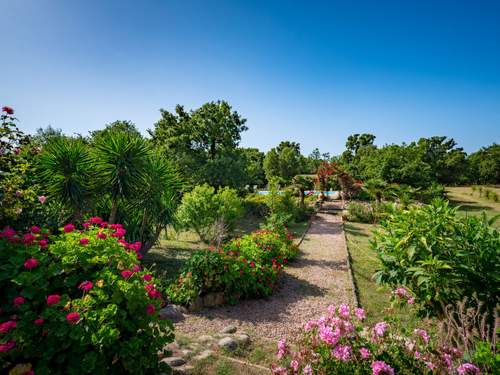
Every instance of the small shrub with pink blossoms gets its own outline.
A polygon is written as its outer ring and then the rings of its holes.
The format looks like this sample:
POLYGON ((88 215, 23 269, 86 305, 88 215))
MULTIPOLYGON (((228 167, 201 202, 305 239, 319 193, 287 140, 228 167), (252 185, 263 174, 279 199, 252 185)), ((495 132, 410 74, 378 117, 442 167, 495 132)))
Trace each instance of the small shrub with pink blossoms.
POLYGON ((326 315, 305 324, 303 330, 303 338, 298 344, 298 350, 294 352, 284 339, 278 342, 277 363, 272 366, 273 374, 302 374, 306 375, 319 374, 371 374, 376 375, 389 374, 427 374, 431 373, 448 374, 479 374, 480 370, 475 365, 464 361, 462 352, 455 348, 437 347, 427 332, 422 329, 415 329, 412 336, 404 336, 392 323, 380 322, 372 326, 364 325, 365 313, 363 309, 352 309, 347 305, 343 304, 338 307, 330 306, 326 315))
POLYGON ((28 233, 19 233, 9 227, 0 232, 0 367, 2 373, 21 367, 37 374, 124 373, 154 373, 159 371, 158 351, 173 340, 172 324, 168 321, 159 319, 158 311, 164 303, 157 281, 139 264, 141 243, 128 244, 123 238, 127 231, 119 224, 108 225, 99 218, 90 218, 80 229, 69 223, 61 231, 61 235, 51 235, 46 229, 33 226, 28 233))

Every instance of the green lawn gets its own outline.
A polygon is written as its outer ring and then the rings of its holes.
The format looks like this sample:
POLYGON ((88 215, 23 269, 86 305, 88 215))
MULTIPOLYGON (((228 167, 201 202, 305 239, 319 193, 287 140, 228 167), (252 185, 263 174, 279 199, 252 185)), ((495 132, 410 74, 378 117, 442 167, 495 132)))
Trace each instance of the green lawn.
MULTIPOLYGON (((492 199, 487 199, 485 196, 484 189, 488 189, 497 193, 500 198, 500 188, 496 187, 483 187, 483 193, 480 195, 478 191, 473 191, 471 187, 448 187, 446 190, 448 198, 452 204, 460 206, 459 212, 465 215, 479 215, 484 211, 489 218, 500 214, 500 202, 496 202, 492 199)), ((500 228, 500 219, 495 222, 493 227, 500 228)))

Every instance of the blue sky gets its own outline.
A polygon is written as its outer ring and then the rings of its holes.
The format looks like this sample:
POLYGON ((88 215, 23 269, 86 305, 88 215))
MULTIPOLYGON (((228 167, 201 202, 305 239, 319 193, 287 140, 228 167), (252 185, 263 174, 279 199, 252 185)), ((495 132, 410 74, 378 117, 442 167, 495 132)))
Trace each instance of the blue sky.
POLYGON ((0 62, 0 104, 14 106, 22 129, 29 132, 49 124, 68 133, 85 133, 118 119, 132 120, 144 132, 159 119, 159 108, 173 110, 177 103, 193 109, 208 101, 225 99, 248 120, 249 131, 243 134, 242 145, 267 150, 283 140, 299 141, 306 155, 315 147, 336 154, 342 152, 347 135, 369 131, 377 136, 376 144, 408 142, 423 136, 446 135, 453 137, 469 152, 500 140, 500 1, 469 0, 411 1, 206 1, 0 0, 2 55, 0 62))

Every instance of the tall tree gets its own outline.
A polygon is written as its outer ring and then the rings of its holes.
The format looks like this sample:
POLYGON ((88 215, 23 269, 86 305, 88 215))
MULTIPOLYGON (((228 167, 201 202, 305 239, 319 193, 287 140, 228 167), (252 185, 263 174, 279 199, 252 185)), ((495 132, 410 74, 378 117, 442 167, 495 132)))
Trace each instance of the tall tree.
MULTIPOLYGON (((168 157, 192 184, 207 182, 213 183, 206 174, 207 167, 212 170, 219 163, 226 165, 232 160, 236 161, 239 156, 235 151, 241 139, 241 133, 247 130, 244 119, 225 101, 204 103, 200 108, 188 112, 180 105, 176 106, 175 113, 171 113, 161 108, 161 118, 155 125, 154 130, 149 130, 153 143, 160 147, 168 157)), ((217 184, 226 185, 232 185, 231 181, 226 180, 227 174, 223 174, 218 180, 217 184)))
POLYGON ((300 152, 300 144, 293 142, 283 141, 276 147, 271 149, 266 155, 264 162, 264 169, 268 180, 273 177, 277 177, 284 183, 288 184, 294 176, 302 172, 303 168, 303 158, 300 152))

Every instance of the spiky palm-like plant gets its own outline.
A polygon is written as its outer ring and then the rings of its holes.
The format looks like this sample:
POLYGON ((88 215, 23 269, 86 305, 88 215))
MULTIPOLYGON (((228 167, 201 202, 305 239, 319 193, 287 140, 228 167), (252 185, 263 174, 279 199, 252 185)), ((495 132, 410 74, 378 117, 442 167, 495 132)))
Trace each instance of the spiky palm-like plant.
POLYGON ((146 159, 145 170, 139 185, 139 188, 131 202, 135 209, 142 213, 142 218, 139 231, 139 237, 144 244, 141 252, 147 252, 154 244, 164 229, 172 222, 175 212, 180 200, 180 192, 182 187, 182 183, 178 173, 174 169, 166 158, 160 154, 155 152, 150 152, 146 159), (153 235, 146 236, 148 231, 153 235))
POLYGON ((116 219, 119 201, 123 199, 131 198, 140 185, 144 177, 149 149, 147 142, 143 138, 124 132, 114 132, 105 137, 99 138, 94 145, 94 152, 96 171, 100 191, 110 195, 112 205, 109 220, 110 223, 114 223, 116 219))
POLYGON ((83 209, 87 206, 88 202, 92 195, 94 187, 92 183, 93 177, 94 164, 89 152, 88 146, 81 140, 62 137, 50 141, 44 148, 37 161, 37 173, 40 179, 45 186, 49 195, 55 199, 61 202, 73 212, 73 219, 81 219, 83 209))

